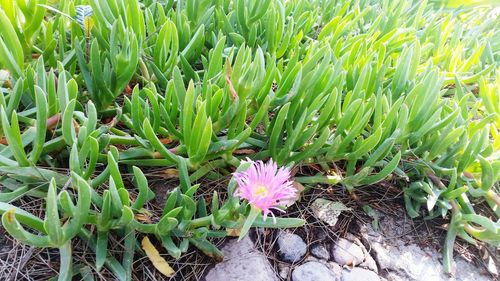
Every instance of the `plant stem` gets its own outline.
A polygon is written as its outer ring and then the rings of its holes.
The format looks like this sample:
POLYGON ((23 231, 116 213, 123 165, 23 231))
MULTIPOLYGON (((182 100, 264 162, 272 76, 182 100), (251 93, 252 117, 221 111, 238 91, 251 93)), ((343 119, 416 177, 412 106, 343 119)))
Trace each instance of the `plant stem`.
POLYGON ((68 240, 63 246, 59 248, 60 254, 60 265, 58 281, 68 281, 72 279, 72 255, 71 240, 68 240))

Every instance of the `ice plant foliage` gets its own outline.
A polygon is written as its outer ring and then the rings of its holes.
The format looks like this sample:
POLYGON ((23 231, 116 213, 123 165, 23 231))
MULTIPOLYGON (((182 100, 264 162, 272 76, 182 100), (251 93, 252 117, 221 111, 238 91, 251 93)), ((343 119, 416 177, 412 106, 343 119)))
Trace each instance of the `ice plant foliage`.
POLYGON ((131 281, 138 237, 155 236, 171 257, 178 259, 193 246, 219 261, 224 254, 211 242, 228 234, 230 229, 239 229, 241 239, 251 227, 283 228, 300 227, 306 222, 299 218, 273 217, 291 203, 296 194, 290 180, 290 170, 279 166, 307 166, 305 173, 294 175, 293 181, 308 187, 339 184, 351 193, 357 186, 369 186, 388 179, 402 189, 409 216, 443 217, 450 220, 443 255, 445 271, 453 271, 453 244, 457 237, 474 244, 479 241, 500 247, 500 98, 500 23, 497 12, 485 4, 499 1, 434 0, 424 1, 398 0, 170 0, 164 1, 142 0, 0 0, 0 213, 4 230, 24 244, 60 249, 59 280, 84 279, 106 267, 119 281, 131 281), (159 221, 142 220, 155 195, 143 170, 161 166, 179 177, 179 185, 168 193, 159 221), (96 263, 85 267, 72 267, 73 240, 77 237, 93 250, 96 263), (220 196, 221 190, 205 186, 203 178, 215 179, 227 176, 227 169, 239 167, 227 188, 232 196, 220 196), (44 220, 18 206, 34 197, 44 203, 44 220), (115 254, 115 241, 123 242, 125 251, 115 254), (243 154, 256 161, 240 161, 243 154), (57 168, 70 169, 71 175, 57 168))
POLYGON ((253 161, 247 158, 247 161, 250 165, 248 169, 244 171, 234 173, 234 178, 239 185, 234 194, 246 200, 251 206, 263 212, 264 221, 270 213, 274 221, 276 221, 273 210, 284 212, 283 208, 291 204, 296 196, 296 191, 290 178, 290 170, 285 167, 278 168, 277 164, 272 159, 265 163, 262 161, 253 161))

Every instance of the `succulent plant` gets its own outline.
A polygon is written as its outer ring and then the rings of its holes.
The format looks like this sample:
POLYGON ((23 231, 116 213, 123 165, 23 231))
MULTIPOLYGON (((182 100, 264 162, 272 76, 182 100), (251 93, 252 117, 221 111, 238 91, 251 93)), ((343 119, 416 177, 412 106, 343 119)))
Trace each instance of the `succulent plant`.
POLYGON ((78 236, 95 251, 97 271, 106 266, 119 280, 130 280, 138 235, 154 235, 172 257, 179 258, 191 245, 219 261, 223 255, 211 241, 227 235, 227 229, 243 229, 243 236, 250 227, 297 227, 305 223, 301 219, 277 217, 275 222, 256 211, 237 190, 237 180, 231 178, 226 189, 207 195, 202 179, 224 178, 245 168, 244 157, 256 161, 271 159, 287 169, 302 166, 319 167, 317 174, 299 174, 292 180, 307 185, 319 183, 343 186, 348 191, 390 179, 403 189, 406 210, 410 216, 447 217, 450 221, 443 253, 445 270, 452 271, 453 243, 458 236, 473 244, 480 240, 498 246, 500 242, 499 224, 500 134, 500 56, 499 23, 490 4, 452 7, 441 1, 398 1, 206 0, 170 1, 133 0, 44 1, 0 0, 0 68, 10 72, 0 86, 0 185, 0 211, 5 229, 16 239, 31 246, 58 248, 61 253, 60 280, 72 279, 72 240, 78 236), (154 223, 138 220, 154 196, 145 172, 148 167, 164 167, 178 172, 179 185, 170 189, 162 212, 154 223), (44 220, 14 206, 17 199, 27 196, 46 199, 44 220), (108 248, 110 235, 122 238, 127 249, 119 261, 108 248), (493 211, 488 216, 474 207, 475 202, 484 201, 493 211), (70 170, 66 174, 56 167, 70 170))

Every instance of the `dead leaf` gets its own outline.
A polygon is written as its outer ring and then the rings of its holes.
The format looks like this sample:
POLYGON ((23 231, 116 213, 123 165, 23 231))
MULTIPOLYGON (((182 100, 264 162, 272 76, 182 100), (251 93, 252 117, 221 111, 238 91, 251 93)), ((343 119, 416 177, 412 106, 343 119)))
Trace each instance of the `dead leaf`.
POLYGON ((144 214, 135 214, 135 219, 139 221, 148 223, 152 223, 152 222, 149 216, 148 216, 144 214))
POLYGON ((338 218, 342 211, 347 211, 352 209, 347 207, 341 202, 336 202, 321 198, 317 198, 311 205, 311 208, 314 215, 319 219, 331 226, 335 226, 338 220, 338 218))
POLYGON ((86 16, 83 21, 84 25, 84 30, 87 38, 90 37, 91 31, 94 24, 93 20, 91 16, 86 16))
POLYGON ((293 202, 290 203, 290 205, 300 200, 301 195, 305 188, 304 187, 301 183, 294 181, 292 184, 295 189, 297 190, 295 198, 294 197, 293 202))
POLYGON ((474 176, 470 173, 466 171, 464 171, 463 174, 464 176, 470 179, 474 179, 474 176))
POLYGON ((230 92, 233 99, 234 100, 238 99, 238 95, 234 87, 230 78, 232 71, 229 61, 226 61, 226 72, 225 79, 229 87, 230 92))
POLYGON ((162 171, 162 177, 166 179, 178 178, 179 177, 179 173, 177 169, 171 168, 170 168, 162 171))
POLYGON ((48 118, 46 123, 47 127, 47 129, 51 129, 53 128, 60 122, 61 118, 61 114, 59 113, 56 114, 48 118))
POLYGON ((251 149, 238 149, 233 152, 233 154, 238 155, 245 155, 254 154, 255 152, 255 150, 251 149))
POLYGON ((160 141, 162 144, 169 144, 173 142, 173 140, 169 138, 161 138, 160 141))
POLYGON ((228 229, 226 229, 227 235, 228 236, 235 237, 239 237, 240 235, 241 229, 226 228, 228 229))
POLYGON ((175 273, 175 272, 166 261, 163 257, 161 257, 158 251, 150 241, 148 237, 146 237, 148 236, 144 237, 141 244, 143 249, 155 268, 166 277, 172 277, 175 273))
POLYGON ((127 84, 124 90, 124 91, 127 95, 131 95, 133 91, 132 87, 128 84, 127 84))
POLYGON ((109 129, 113 128, 114 127, 118 124, 119 120, 116 117, 116 116, 112 118, 111 121, 107 122, 106 125, 107 127, 108 125, 109 129))
POLYGON ((6 70, 0 69, 0 87, 11 88, 12 84, 11 83, 10 77, 11 77, 10 73, 6 70))
POLYGON ((359 201, 360 199, 358 195, 354 192, 353 191, 350 195, 353 200, 355 201, 359 201))
POLYGON ((74 119, 71 121, 73 122, 73 126, 75 130, 75 133, 78 135, 79 130, 80 126, 78 122, 74 119))

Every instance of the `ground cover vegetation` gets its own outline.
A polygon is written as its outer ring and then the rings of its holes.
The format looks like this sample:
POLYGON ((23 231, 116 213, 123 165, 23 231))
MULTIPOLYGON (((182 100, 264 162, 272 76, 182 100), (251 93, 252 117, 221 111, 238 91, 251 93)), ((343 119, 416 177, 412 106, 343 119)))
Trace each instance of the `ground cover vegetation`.
MULTIPOLYGON (((201 179, 230 178, 234 171, 244 172, 252 163, 243 159, 273 161, 280 167, 291 170, 296 185, 325 184, 350 191, 391 178, 404 193, 405 208, 411 217, 444 217, 449 219, 443 251, 444 269, 451 271, 453 264, 453 245, 458 237, 474 244, 477 240, 499 246, 500 110, 500 25, 498 9, 475 0, 449 6, 441 1, 226 0, 144 1, 130 0, 79 0, 61 1, 39 0, 0 0, 0 176, 0 210, 3 227, 12 237, 31 246, 57 248, 60 252, 59 280, 68 280, 84 271, 72 257, 72 242, 76 236, 89 244, 95 254, 95 271, 105 267, 120 280, 130 280, 134 256, 142 253, 141 242, 150 248, 144 237, 156 238, 171 257, 179 258, 191 245, 219 261, 223 255, 211 241, 235 232, 242 237, 250 227, 294 228, 305 223, 299 219, 266 217, 237 191, 237 179, 231 179, 225 189, 206 194, 201 179), (178 178, 178 186, 170 190, 160 212, 149 209, 147 204, 155 195, 148 183, 148 168, 163 167, 178 178), (20 198, 40 198, 45 201, 41 218, 23 209, 20 198), (126 250, 117 257, 107 248, 110 234, 123 240, 126 250)), ((260 195, 270 191, 260 186, 260 195)))

